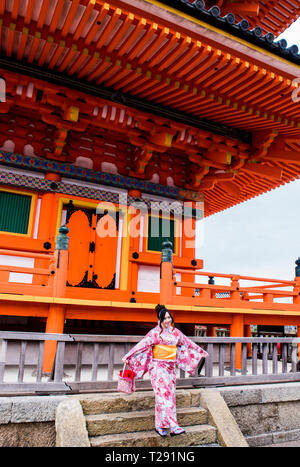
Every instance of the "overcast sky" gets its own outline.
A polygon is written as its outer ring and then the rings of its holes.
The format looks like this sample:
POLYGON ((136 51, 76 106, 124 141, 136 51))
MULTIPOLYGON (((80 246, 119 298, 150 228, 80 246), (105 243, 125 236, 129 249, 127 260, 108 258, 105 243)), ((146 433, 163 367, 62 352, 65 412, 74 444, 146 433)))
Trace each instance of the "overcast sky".
MULTIPOLYGON (((225 211, 209 217, 198 225, 197 257, 204 259, 204 271, 224 273, 234 273, 251 276, 290 280, 294 278, 295 270, 295 261, 300 255, 300 180, 297 180, 225 211)), ((300 47, 300 19, 279 37, 285 37, 288 42, 288 46, 296 44, 300 47)))

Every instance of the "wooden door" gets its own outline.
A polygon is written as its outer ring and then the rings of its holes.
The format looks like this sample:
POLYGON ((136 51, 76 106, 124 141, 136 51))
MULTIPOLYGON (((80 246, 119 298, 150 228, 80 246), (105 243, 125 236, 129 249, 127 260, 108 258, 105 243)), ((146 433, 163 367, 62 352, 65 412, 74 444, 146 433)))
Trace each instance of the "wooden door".
POLYGON ((94 216, 94 222, 97 222, 95 241, 95 251, 93 257, 93 264, 94 272, 97 276, 97 282, 101 288, 115 288, 114 283, 115 285, 116 262, 117 258, 118 236, 118 231, 117 220, 108 213, 101 215, 94 216), (110 227, 109 232, 110 235, 102 236, 102 232, 106 233, 105 224, 109 223, 110 227))
POLYGON ((118 215, 116 219, 106 211, 105 214, 97 214, 95 209, 87 208, 73 205, 72 201, 65 206, 67 211, 66 224, 69 229, 69 262, 67 286, 104 289, 115 289, 115 284, 116 264, 118 240, 118 215), (107 216, 110 216, 109 221, 110 225, 114 225, 116 229, 110 229, 110 236, 105 235, 105 229, 101 228, 108 220, 107 216), (111 234, 114 230, 114 235, 111 234))

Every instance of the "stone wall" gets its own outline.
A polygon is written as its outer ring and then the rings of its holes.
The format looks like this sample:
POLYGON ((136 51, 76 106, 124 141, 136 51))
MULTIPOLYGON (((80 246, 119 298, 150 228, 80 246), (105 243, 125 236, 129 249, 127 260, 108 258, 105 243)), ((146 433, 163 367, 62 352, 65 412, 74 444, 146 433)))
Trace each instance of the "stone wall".
POLYGON ((250 446, 263 446, 287 441, 300 440, 300 383, 281 383, 277 384, 247 386, 243 386, 220 389, 221 394, 223 397, 250 446))
MULTIPOLYGON (((285 441, 300 440, 300 383, 283 383, 279 384, 238 386, 236 387, 218 388, 247 441, 250 446, 262 446, 285 441)), ((56 437, 55 422, 56 410, 59 404, 67 399, 72 398, 79 399, 76 395, 35 396, 0 397, 0 447, 13 446, 19 446, 48 447, 56 445, 56 437)))
POLYGON ((55 416, 57 405, 68 397, 66 396, 20 396, 18 397, 0 397, 0 447, 54 447, 56 443, 55 416))

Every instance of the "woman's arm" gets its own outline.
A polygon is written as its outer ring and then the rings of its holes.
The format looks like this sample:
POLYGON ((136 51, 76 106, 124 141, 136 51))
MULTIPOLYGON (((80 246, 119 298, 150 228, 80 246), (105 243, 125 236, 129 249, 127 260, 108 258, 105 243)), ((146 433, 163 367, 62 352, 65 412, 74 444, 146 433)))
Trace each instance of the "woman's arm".
POLYGON ((145 337, 140 340, 127 354, 126 353, 122 359, 123 363, 129 364, 129 360, 131 356, 138 352, 140 352, 147 349, 148 347, 153 345, 154 343, 154 328, 147 333, 145 337))
POLYGON ((186 336, 180 331, 178 329, 179 335, 179 340, 178 345, 180 346, 185 345, 187 348, 192 349, 202 354, 202 357, 205 357, 209 354, 197 344, 190 339, 186 336))
POLYGON ((123 357, 123 362, 126 362, 128 364, 132 371, 134 371, 136 375, 136 379, 141 379, 148 370, 152 355, 152 346, 157 342, 156 331, 157 330, 153 329, 123 357))

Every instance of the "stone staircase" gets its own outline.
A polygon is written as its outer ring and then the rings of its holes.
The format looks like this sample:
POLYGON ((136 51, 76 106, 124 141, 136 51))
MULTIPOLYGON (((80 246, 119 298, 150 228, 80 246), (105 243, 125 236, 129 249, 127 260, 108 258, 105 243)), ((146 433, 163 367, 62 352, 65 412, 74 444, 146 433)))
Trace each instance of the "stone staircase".
POLYGON ((114 393, 106 394, 93 394, 80 400, 85 420, 91 447, 156 447, 215 446, 219 446, 217 440, 217 431, 215 427, 208 424, 208 412, 200 406, 199 393, 190 390, 177 390, 176 395, 178 423, 186 429, 186 434, 178 436, 161 438, 154 430, 154 409, 155 403, 153 391, 138 392, 130 395, 122 395, 114 393))

